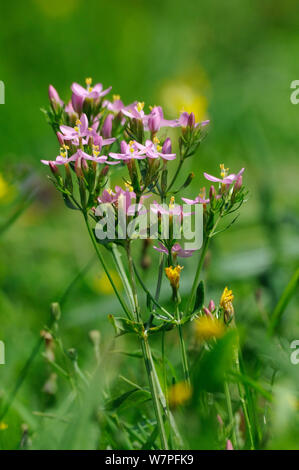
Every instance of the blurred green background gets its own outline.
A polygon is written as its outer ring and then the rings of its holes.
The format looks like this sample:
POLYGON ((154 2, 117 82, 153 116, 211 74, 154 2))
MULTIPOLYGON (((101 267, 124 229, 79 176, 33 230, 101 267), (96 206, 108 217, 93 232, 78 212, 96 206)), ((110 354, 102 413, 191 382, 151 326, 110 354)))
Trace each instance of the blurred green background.
MULTIPOLYGON (((47 88, 49 83, 55 86, 64 100, 70 98, 70 84, 74 81, 82 82, 89 76, 109 87, 127 103, 137 99, 149 105, 162 104, 171 119, 183 109, 195 112, 199 119, 209 118, 211 122, 208 136, 196 157, 186 164, 197 176, 185 195, 197 194, 204 182, 203 171, 216 174, 222 161, 234 172, 245 166, 244 181, 249 191, 248 201, 235 225, 216 240, 212 248, 206 275, 209 288, 208 296, 218 299, 225 285, 233 288, 238 321, 250 332, 274 306, 298 264, 299 254, 298 231, 298 147, 299 107, 290 103, 290 83, 299 78, 298 2, 290 0, 194 1, 165 0, 114 2, 71 0, 28 0, 1 3, 0 30, 0 78, 5 84, 5 105, 0 106, 0 304, 0 339, 6 343, 6 366, 0 366, 0 397, 5 398, 15 385, 17 377, 39 336, 39 332, 48 319, 50 302, 57 300, 92 256, 92 250, 78 215, 68 211, 46 178, 47 169, 40 164, 40 158, 51 159, 57 156, 57 142, 39 109, 47 104, 47 88), (25 194, 34 191, 35 200, 7 230, 1 230, 21 205, 25 194)), ((92 348, 87 333, 92 329, 101 329, 103 341, 112 341, 113 332, 107 321, 107 313, 118 313, 117 304, 96 261, 79 281, 64 302, 61 329, 66 347, 77 347, 82 367, 90 358, 92 348)), ((52 405, 43 388, 50 372, 39 354, 14 403, 10 440, 1 445, 14 447, 19 440, 20 423, 34 420, 32 410, 42 410, 52 405)), ((280 330, 287 341, 299 338, 298 306, 295 298, 288 307, 280 330)), ((181 288, 186 292, 193 267, 187 261, 181 288)), ((143 274, 151 288, 154 268, 143 274)), ((166 299, 169 293, 166 285, 163 295, 166 299)), ((153 252, 154 266, 158 258, 153 252)))

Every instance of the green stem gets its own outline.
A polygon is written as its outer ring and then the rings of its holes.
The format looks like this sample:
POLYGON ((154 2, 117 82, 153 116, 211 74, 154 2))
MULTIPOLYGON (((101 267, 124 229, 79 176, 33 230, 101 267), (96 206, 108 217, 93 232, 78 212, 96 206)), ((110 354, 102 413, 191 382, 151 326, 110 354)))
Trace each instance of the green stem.
POLYGON ((230 394, 229 385, 226 381, 224 385, 224 389, 227 405, 228 413, 230 425, 232 433, 232 443, 235 450, 238 446, 237 441, 235 425, 235 422, 232 407, 231 398, 230 394))
POLYGON ((121 255, 118 248, 116 244, 112 244, 112 253, 114 261, 118 271, 119 275, 123 282, 130 305, 130 306, 133 312, 134 310, 134 299, 132 289, 125 270, 121 257, 121 255))
POLYGON ((193 302, 196 292, 198 284, 199 278, 202 268, 209 243, 209 237, 206 237, 205 241, 203 245, 200 257, 197 268, 192 287, 190 296, 189 297, 186 309, 186 312, 189 313, 191 312, 193 304, 193 302))
POLYGON ((167 187, 167 191, 168 193, 175 182, 180 171, 183 164, 184 159, 181 159, 179 163, 176 171, 170 183, 168 189, 167 187))
MULTIPOLYGON (((154 365, 150 349, 146 332, 145 332, 141 339, 141 347, 144 359, 145 364, 154 407, 157 423, 159 429, 161 441, 161 445, 163 449, 168 450, 168 444, 159 400, 157 387, 154 370, 154 365)), ((130 241, 128 241, 126 248, 128 260, 130 277, 132 290, 133 294, 134 304, 134 309, 137 321, 141 321, 140 314, 140 309, 138 300, 137 289, 135 278, 133 261, 131 253, 130 245, 130 241)))
POLYGON ((128 317, 130 319, 131 319, 131 315, 129 310, 125 303, 121 297, 112 279, 110 274, 103 257, 99 250, 99 249, 92 230, 89 223, 87 211, 83 211, 83 214, 87 229, 93 245, 94 247, 99 260, 100 261, 105 272, 121 305, 125 313, 128 317))
MULTIPOLYGON (((249 416, 248 408, 246 400, 246 391, 244 394, 244 389, 242 385, 238 381, 238 389, 242 406, 244 416, 248 432, 250 444, 250 449, 254 451, 255 447, 253 433, 251 422, 249 416)), ((236 367, 238 374, 240 374, 239 353, 237 349, 236 353, 235 364, 236 362, 236 367)))
POLYGON ((180 323, 179 322, 178 326, 180 342, 181 354, 185 380, 186 381, 189 386, 190 384, 190 376, 188 362, 185 344, 183 337, 182 327, 180 323))
POLYGON ((157 425, 160 433, 161 443, 163 450, 168 450, 168 445, 167 438, 164 426, 164 423, 162 415, 161 410, 156 383, 154 371, 154 367, 150 349, 147 336, 144 336, 141 341, 141 345, 148 377, 155 413, 157 421, 157 425))

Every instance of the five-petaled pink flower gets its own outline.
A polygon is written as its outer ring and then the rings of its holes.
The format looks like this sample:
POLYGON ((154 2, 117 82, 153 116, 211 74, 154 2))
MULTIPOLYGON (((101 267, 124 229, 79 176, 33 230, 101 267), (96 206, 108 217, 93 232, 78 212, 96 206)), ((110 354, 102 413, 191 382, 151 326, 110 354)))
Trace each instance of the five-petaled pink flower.
POLYGON ((208 180, 213 182, 217 182, 230 185, 230 184, 238 179, 243 173, 245 169, 246 168, 242 168, 237 174, 228 174, 229 169, 224 167, 224 164, 220 164, 221 176, 221 178, 220 178, 204 173, 204 177, 208 180))
POLYGON ((146 158, 146 157, 145 153, 140 150, 136 142, 131 140, 128 144, 127 142, 123 140, 120 145, 120 153, 109 153, 110 158, 126 161, 128 161, 132 159, 142 159, 146 158))
POLYGON ((82 87, 79 83, 73 83, 71 87, 72 93, 73 91, 72 98, 72 103, 74 110, 80 113, 82 112, 84 101, 88 99, 96 101, 101 98, 107 95, 113 87, 110 87, 103 91, 103 84, 99 83, 92 87, 92 79, 87 77, 86 82, 86 88, 82 87))
MULTIPOLYGON (((185 258, 190 257, 194 254, 196 250, 184 250, 179 243, 176 243, 172 246, 171 251, 172 255, 175 255, 179 257, 185 258)), ((153 246, 153 247, 156 251, 164 253, 168 255, 169 254, 169 250, 160 242, 159 241, 159 246, 153 246)))

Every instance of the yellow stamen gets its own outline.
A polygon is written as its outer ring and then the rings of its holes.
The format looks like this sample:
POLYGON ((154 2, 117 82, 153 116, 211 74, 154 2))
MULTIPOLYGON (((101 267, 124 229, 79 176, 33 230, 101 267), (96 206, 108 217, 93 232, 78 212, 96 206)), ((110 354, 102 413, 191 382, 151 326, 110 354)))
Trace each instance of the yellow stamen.
POLYGON ((113 101, 116 101, 120 100, 120 95, 113 95, 113 101))
POLYGON ((225 168, 224 165, 225 164, 220 164, 220 173, 222 178, 225 178, 228 174, 229 168, 225 168))
POLYGON ((180 288, 179 287, 180 273, 183 268, 184 267, 177 265, 179 266, 171 267, 173 266, 167 267, 165 269, 165 273, 170 282, 171 286, 176 289, 180 288))
POLYGON ((141 112, 143 110, 144 106, 144 102, 138 102, 137 107, 138 112, 141 112))
POLYGON ((170 198, 169 209, 173 209, 175 204, 175 197, 173 196, 170 198))
POLYGON ((74 129, 76 132, 79 132, 79 127, 77 126, 75 126, 74 129))
POLYGON ((128 189, 131 193, 133 190, 133 186, 129 183, 125 182, 125 186, 127 190, 128 189))
POLYGON ((92 78, 88 77, 90 78, 86 78, 85 81, 86 85, 89 87, 92 83, 92 78))
POLYGON ((160 142, 159 138, 155 136, 153 139, 154 144, 159 144, 160 142))
POLYGON ((76 126, 80 126, 82 124, 80 120, 78 118, 76 121, 76 126))

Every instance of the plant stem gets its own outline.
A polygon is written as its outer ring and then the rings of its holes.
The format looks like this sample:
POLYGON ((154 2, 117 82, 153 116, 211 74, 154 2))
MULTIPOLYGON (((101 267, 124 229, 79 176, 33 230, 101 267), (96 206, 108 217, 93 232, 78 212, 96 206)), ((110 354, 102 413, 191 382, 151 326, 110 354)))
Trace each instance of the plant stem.
POLYGON ((145 334, 141 341, 141 346, 144 358, 146 368, 149 382, 150 389, 151 391, 154 408, 157 421, 157 425, 160 433, 161 443, 163 450, 168 450, 168 444, 162 415, 161 410, 160 404, 158 396, 158 392, 155 381, 155 376, 153 366, 153 362, 149 345, 147 336, 145 334))
POLYGON ((198 284, 199 278, 202 268, 209 243, 209 237, 206 237, 206 238, 203 245, 200 257, 197 268, 192 287, 190 296, 189 297, 186 309, 186 313, 190 313, 193 305, 193 302, 198 284))
POLYGON ((235 425, 235 422, 232 407, 230 392, 229 387, 228 381, 224 383, 224 388, 227 405, 229 420, 232 432, 232 441, 234 449, 237 449, 238 446, 237 441, 235 425))
MULTIPOLYGON (((238 381, 238 389, 242 406, 244 416, 248 432, 250 444, 250 449, 252 450, 256 449, 255 448, 253 433, 252 426, 250 421, 248 409, 246 401, 246 393, 244 393, 244 389, 242 385, 238 381)), ((237 351, 236 349, 236 357, 235 359, 237 372, 240 374, 239 353, 238 349, 237 351)))
MULTIPOLYGON (((145 364, 154 407, 157 423, 159 429, 162 447, 166 450, 168 449, 168 444, 163 421, 156 383, 154 369, 154 365, 149 345, 148 340, 147 332, 145 331, 141 339, 141 347, 144 359, 145 364)), ((127 242, 126 249, 128 259, 129 269, 130 276, 134 302, 134 309, 137 321, 141 321, 140 313, 140 309, 138 300, 137 289, 135 278, 133 261, 130 248, 130 241, 127 242)))
POLYGON ((105 272, 121 305, 125 313, 128 317, 130 319, 132 318, 129 310, 125 303, 121 297, 112 279, 110 274, 103 257, 99 250, 99 249, 92 230, 89 223, 87 211, 83 211, 83 214, 87 229, 93 245, 94 247, 99 260, 100 261, 105 272))
POLYGON ((168 193, 175 182, 180 171, 183 164, 184 159, 181 159, 179 163, 176 171, 167 189, 167 191, 168 193))
POLYGON ((132 289, 125 270, 124 266, 122 262, 121 255, 118 248, 116 244, 112 244, 112 252, 113 258, 117 268, 119 275, 121 278, 123 282, 132 311, 134 310, 134 301, 132 289))
POLYGON ((190 384, 190 376, 188 362, 185 344, 183 337, 182 327, 180 323, 179 322, 178 326, 180 342, 181 353, 182 357, 182 361, 184 373, 185 380, 189 386, 190 384))

